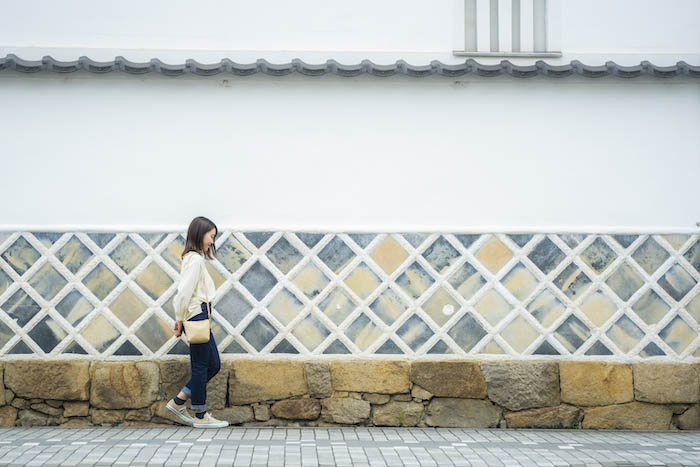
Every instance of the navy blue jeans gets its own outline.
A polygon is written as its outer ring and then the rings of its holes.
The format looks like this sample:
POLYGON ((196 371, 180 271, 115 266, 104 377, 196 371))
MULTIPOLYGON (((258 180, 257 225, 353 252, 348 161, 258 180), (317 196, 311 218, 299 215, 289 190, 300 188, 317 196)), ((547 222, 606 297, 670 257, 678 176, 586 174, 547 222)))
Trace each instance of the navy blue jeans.
MULTIPOLYGON (((191 378, 181 391, 190 397, 191 409, 197 411, 203 411, 207 409, 206 402, 206 388, 208 381, 212 379, 220 370, 220 358, 214 337, 210 330, 210 339, 208 343, 194 344, 190 344, 191 378)), ((207 319, 208 315, 207 304, 202 303, 202 313, 201 313, 190 319, 190 321, 194 321, 207 319)))

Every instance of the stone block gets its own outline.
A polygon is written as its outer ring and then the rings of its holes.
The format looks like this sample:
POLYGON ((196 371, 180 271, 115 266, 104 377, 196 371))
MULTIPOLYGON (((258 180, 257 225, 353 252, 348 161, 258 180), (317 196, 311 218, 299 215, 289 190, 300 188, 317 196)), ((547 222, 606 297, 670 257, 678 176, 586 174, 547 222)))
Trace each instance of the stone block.
POLYGON ((684 412, 677 417, 677 425, 679 429, 686 430, 700 430, 700 405, 695 405, 690 407, 684 412))
POLYGON ((370 403, 366 401, 349 398, 329 398, 321 400, 322 408, 322 415, 324 420, 329 422, 341 424, 357 424, 366 422, 369 418, 370 414, 370 403))
POLYGON ((559 363, 559 367, 562 402, 579 406, 604 406, 629 402, 634 399, 632 368, 628 365, 620 363, 604 362, 582 362, 568 361, 559 363))
POLYGON ((135 362, 97 362, 92 365, 91 372, 90 405, 95 408, 110 409, 124 409, 149 407, 159 396, 159 386, 160 378, 158 365, 154 362, 135 362))
POLYGON ((89 368, 91 363, 85 360, 77 361, 33 361, 11 361, 5 363, 4 374, 4 385, 13 391, 18 397, 29 398, 71 400, 88 400, 89 396, 90 377, 89 368))
POLYGON ((233 407, 228 407, 218 410, 214 410, 211 412, 214 417, 228 422, 232 425, 236 425, 248 422, 252 422, 254 419, 254 414, 251 406, 231 406, 233 407))
POLYGON ((613 429, 636 430, 669 430, 673 413, 670 408, 660 405, 651 404, 640 402, 631 402, 625 404, 600 407, 588 408, 584 410, 584 416, 582 424, 582 428, 587 429, 613 429))
POLYGON ((239 360, 230 363, 229 370, 229 403, 235 405, 249 404, 259 402, 285 399, 306 394, 307 388, 304 373, 304 363, 296 361, 239 360))
POLYGON ((481 369, 484 375, 488 391, 488 396, 491 401, 510 410, 519 410, 542 407, 555 406, 560 404, 558 364, 553 362, 517 361, 495 361, 481 363, 481 369))
POLYGON ((549 429, 572 429, 579 428, 583 415, 583 410, 576 407, 565 405, 561 405, 554 407, 547 407, 525 410, 516 412, 506 413, 504 417, 507 423, 507 428, 526 428, 549 429))
POLYGON ((56 417, 63 415, 63 409, 53 407, 45 403, 37 403, 35 404, 31 404, 31 409, 37 412, 56 417))
POLYGON ((318 418, 321 412, 321 405, 317 399, 307 399, 282 400, 272 405, 271 410, 273 416, 279 418, 297 420, 314 420, 318 418))
POLYGON ((332 387, 337 391, 341 391, 392 394, 409 392, 409 364, 403 361, 367 360, 348 360, 346 361, 334 361, 330 363, 332 387))
POLYGON ((391 396, 386 394, 375 394, 369 393, 364 395, 363 393, 362 398, 372 404, 378 405, 385 404, 391 399, 391 396))
POLYGON ((386 404, 374 407, 373 412, 373 422, 375 426, 379 426, 408 427, 415 426, 420 422, 424 412, 424 407, 422 403, 392 401, 386 404))
POLYGON ((634 399, 640 401, 666 404, 671 403, 696 403, 700 401, 700 365, 679 363, 650 363, 640 363, 632 365, 634 376, 634 399))
POLYGON ((125 418, 127 410, 110 410, 94 408, 90 408, 89 413, 91 420, 93 424, 97 425, 105 423, 121 423, 125 418))
POLYGON ((333 389, 331 384, 330 365, 326 362, 305 362, 304 367, 305 376, 310 396, 314 398, 329 398, 333 393, 333 389))
POLYGON ((410 378, 413 383, 428 391, 437 397, 460 398, 470 398, 481 399, 486 398, 487 394, 486 382, 478 363, 469 361, 415 361, 411 363, 410 378))
POLYGON ((0 408, 0 427, 10 427, 14 426, 17 419, 17 415, 18 411, 17 409, 11 406, 4 406, 0 408))
POLYGON ((22 427, 39 426, 45 426, 49 425, 49 416, 32 410, 19 410, 17 424, 22 427))
POLYGON ((428 391, 416 384, 415 383, 411 391, 411 395, 414 399, 421 400, 431 400, 434 395, 428 391))
POLYGON ((495 406, 489 400, 449 398, 436 398, 432 399, 428 406, 426 413, 425 422, 428 426, 443 427, 485 428, 498 426, 499 421, 501 417, 501 409, 495 406))
POLYGON ((89 412, 89 402, 65 402, 63 406, 64 407, 63 416, 66 417, 84 417, 88 416, 89 412))
POLYGON ((254 416, 256 421, 265 421, 270 420, 270 409, 269 405, 265 404, 255 404, 253 406, 254 416))

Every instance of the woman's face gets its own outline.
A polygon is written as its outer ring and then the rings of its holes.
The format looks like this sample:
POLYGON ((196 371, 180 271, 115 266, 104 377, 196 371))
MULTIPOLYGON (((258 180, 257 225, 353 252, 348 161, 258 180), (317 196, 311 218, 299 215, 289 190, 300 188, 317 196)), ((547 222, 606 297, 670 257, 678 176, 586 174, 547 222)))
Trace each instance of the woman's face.
POLYGON ((202 247, 205 252, 209 249, 214 242, 216 237, 216 229, 211 229, 210 231, 206 232, 203 239, 203 243, 202 247))

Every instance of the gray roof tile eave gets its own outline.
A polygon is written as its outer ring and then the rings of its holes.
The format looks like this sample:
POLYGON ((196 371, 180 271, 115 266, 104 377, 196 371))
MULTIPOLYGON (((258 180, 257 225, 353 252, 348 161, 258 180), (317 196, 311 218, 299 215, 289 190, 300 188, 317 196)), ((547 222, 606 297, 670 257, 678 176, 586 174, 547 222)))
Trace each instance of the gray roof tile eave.
POLYGON ((180 76, 184 75, 207 76, 226 74, 244 76, 260 73, 273 76, 284 76, 295 72, 307 76, 319 76, 327 74, 349 77, 365 74, 380 77, 386 77, 399 74, 414 77, 437 75, 453 78, 471 74, 483 77, 507 75, 520 78, 527 78, 539 75, 556 78, 576 75, 591 78, 612 76, 624 78, 633 78, 645 75, 661 78, 684 76, 700 78, 700 65, 691 65, 681 60, 672 66, 657 66, 648 61, 632 66, 622 66, 611 61, 599 66, 586 65, 577 60, 561 65, 553 65, 540 60, 531 65, 516 65, 507 60, 492 65, 482 64, 472 59, 456 64, 446 64, 436 60, 427 65, 414 66, 401 59, 390 65, 380 65, 364 59, 358 64, 344 65, 332 59, 320 64, 309 64, 297 58, 288 63, 276 64, 260 58, 255 63, 241 64, 225 58, 218 63, 204 64, 190 58, 182 64, 168 64, 156 58, 140 63, 132 62, 119 55, 113 61, 99 62, 83 56, 73 61, 60 61, 48 56, 36 61, 25 60, 11 53, 0 59, 0 71, 8 69, 23 73, 51 72, 58 73, 70 73, 81 71, 97 74, 103 74, 118 71, 136 75, 155 73, 167 76, 180 76))

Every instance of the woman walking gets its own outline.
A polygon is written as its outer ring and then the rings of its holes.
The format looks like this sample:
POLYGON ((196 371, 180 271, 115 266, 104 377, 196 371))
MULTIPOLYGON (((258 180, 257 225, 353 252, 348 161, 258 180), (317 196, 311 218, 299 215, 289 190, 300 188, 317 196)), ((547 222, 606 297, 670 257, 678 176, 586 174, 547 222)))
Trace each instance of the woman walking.
MULTIPOLYGON (((187 334, 187 329, 183 328, 184 321, 191 322, 209 320, 211 311, 211 299, 215 292, 215 285, 205 266, 206 259, 213 259, 216 254, 214 241, 218 233, 216 225, 210 220, 204 217, 197 217, 189 224, 185 248, 182 254, 181 272, 176 295, 173 302, 176 318, 174 329, 175 336, 180 337, 183 331, 187 334)), ((215 419, 207 410, 206 399, 206 384, 220 371, 220 359, 214 336, 208 328, 208 342, 189 343, 190 352, 191 378, 178 395, 169 401, 166 406, 185 423, 197 428, 219 428, 228 426, 228 422, 215 419), (186 404, 188 398, 195 417, 189 415, 186 404)), ((206 341, 206 329, 203 338, 198 339, 206 341)), ((190 332, 194 337, 194 331, 190 328, 190 332)))

